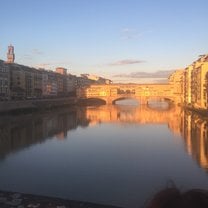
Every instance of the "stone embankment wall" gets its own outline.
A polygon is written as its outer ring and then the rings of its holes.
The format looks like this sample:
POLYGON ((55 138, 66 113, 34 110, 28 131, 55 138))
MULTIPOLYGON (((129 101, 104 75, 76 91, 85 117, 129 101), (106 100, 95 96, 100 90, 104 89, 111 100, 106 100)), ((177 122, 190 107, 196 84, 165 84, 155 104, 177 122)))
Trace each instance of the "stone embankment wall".
POLYGON ((62 98, 50 99, 32 100, 11 101, 4 101, 0 102, 0 113, 15 111, 22 110, 42 110, 47 109, 64 106, 68 106, 77 104, 77 98, 73 98, 69 97, 71 98, 62 98))

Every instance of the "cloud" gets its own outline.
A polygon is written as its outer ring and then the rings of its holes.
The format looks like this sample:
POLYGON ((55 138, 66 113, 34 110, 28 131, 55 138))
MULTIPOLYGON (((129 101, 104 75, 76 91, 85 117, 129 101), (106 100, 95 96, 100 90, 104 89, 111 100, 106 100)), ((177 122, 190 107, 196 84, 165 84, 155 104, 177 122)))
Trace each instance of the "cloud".
POLYGON ((49 63, 43 63, 35 65, 35 68, 46 68, 47 69, 51 67, 53 65, 49 63))
POLYGON ((121 60, 108 64, 110 66, 120 66, 125 65, 138 64, 146 62, 142 60, 127 59, 123 59, 125 60, 121 60))
POLYGON ((53 68, 64 66, 62 67, 67 67, 65 66, 71 63, 67 61, 66 62, 62 61, 64 62, 58 62, 44 63, 40 63, 35 65, 34 67, 37 68, 54 69, 53 68))
POLYGON ((39 55, 43 55, 44 53, 38 49, 37 48, 33 48, 35 49, 31 49, 28 53, 21 55, 23 56, 19 59, 28 60, 33 60, 35 56, 39 55))
POLYGON ((121 30, 121 39, 125 40, 136 39, 142 36, 142 33, 138 33, 135 29, 127 28, 125 28, 121 30))
POLYGON ((31 50, 31 53, 34 55, 43 55, 44 53, 40 50, 36 48, 35 48, 31 50))
POLYGON ((160 71, 148 73, 149 72, 134 72, 127 74, 120 74, 114 75, 114 77, 127 78, 168 78, 174 71, 175 70, 170 70, 168 71, 160 71))
POLYGON ((135 29, 129 28, 123 28, 121 31, 121 39, 124 40, 131 40, 138 39, 149 33, 152 33, 152 30, 149 30, 149 29, 139 32, 135 29))
POLYGON ((21 57, 24 59, 28 60, 32 60, 32 56, 28 54, 25 54, 21 57))

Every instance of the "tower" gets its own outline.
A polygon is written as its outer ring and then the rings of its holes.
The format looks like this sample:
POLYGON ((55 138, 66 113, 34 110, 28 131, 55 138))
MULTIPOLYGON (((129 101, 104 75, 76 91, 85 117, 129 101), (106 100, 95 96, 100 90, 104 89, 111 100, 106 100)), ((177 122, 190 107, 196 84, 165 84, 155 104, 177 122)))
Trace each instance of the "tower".
POLYGON ((8 46, 7 61, 9 63, 14 63, 15 56, 14 51, 14 46, 10 45, 11 46, 8 46))

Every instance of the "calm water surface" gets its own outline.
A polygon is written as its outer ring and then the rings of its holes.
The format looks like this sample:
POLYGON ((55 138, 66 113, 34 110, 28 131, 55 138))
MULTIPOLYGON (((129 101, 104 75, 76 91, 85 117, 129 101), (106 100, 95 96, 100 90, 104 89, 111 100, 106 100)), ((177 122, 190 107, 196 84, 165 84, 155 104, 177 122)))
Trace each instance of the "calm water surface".
POLYGON ((0 189, 14 191, 60 197, 77 200, 128 207, 141 207, 156 192, 172 181, 183 190, 194 188, 208 188, 208 139, 207 120, 189 112, 185 113, 178 107, 170 107, 165 103, 151 103, 147 106, 138 106, 133 103, 122 103, 118 105, 57 110, 56 112, 51 112, 12 116, 0 116, 0 189))

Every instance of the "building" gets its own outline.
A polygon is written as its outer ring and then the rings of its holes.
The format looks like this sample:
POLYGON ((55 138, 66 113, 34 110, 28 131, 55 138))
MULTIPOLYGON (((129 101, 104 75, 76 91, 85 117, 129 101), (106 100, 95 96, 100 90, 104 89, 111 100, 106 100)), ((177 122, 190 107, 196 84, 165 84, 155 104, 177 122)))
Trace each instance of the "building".
POLYGON ((75 87, 79 88, 81 87, 90 86, 91 84, 95 84, 95 81, 90 79, 87 78, 89 77, 87 77, 82 74, 81 75, 80 77, 77 77, 77 86, 75 87))
POLYGON ((208 109, 208 103, 207 101, 208 97, 207 86, 208 68, 208 55, 202 55, 198 60, 193 63, 193 69, 191 72, 191 103, 194 108, 203 109, 208 109))
POLYGON ((34 96, 37 98, 41 98, 42 96, 42 83, 43 81, 42 76, 42 72, 43 71, 39 70, 34 69, 34 96))
POLYGON ((67 69, 62 67, 57 67, 56 70, 56 72, 63 75, 67 75, 67 69))
POLYGON ((57 81, 57 95, 61 97, 62 96, 64 96, 65 92, 66 88, 65 90, 66 86, 65 77, 61 74, 56 73, 57 81))
POLYGON ((57 73, 56 73, 52 71, 46 71, 42 73, 45 74, 44 78, 46 79, 44 80, 43 81, 44 85, 45 83, 46 90, 44 94, 42 95, 48 97, 53 97, 57 96, 58 89, 57 82, 57 73))
POLYGON ((201 117, 195 114, 189 113, 190 114, 185 114, 184 122, 185 120, 184 130, 183 130, 185 134, 184 135, 185 142, 188 153, 197 161, 202 168, 208 169, 208 121, 205 120, 200 118, 201 117))
POLYGON ((33 69, 31 68, 22 67, 23 71, 24 69, 25 75, 25 81, 26 95, 25 95, 27 99, 30 99, 35 98, 34 91, 34 75, 35 73, 33 69))
POLYGON ((189 66, 185 68, 184 75, 184 104, 187 105, 191 105, 191 99, 192 93, 191 95, 192 90, 192 86, 191 83, 192 85, 191 81, 193 68, 193 64, 189 65, 189 66))
POLYGON ((8 46, 7 61, 7 63, 14 63, 15 57, 14 50, 14 46, 10 45, 11 46, 8 46))
POLYGON ((169 76, 169 83, 173 86, 173 90, 172 88, 173 94, 177 97, 181 99, 177 101, 180 103, 183 103, 184 101, 184 95, 183 97, 184 89, 184 69, 180 69, 178 70, 177 70, 169 76))
POLYGON ((26 95, 26 79, 25 72, 21 65, 13 64, 8 64, 8 65, 10 72, 10 91, 11 99, 25 99, 26 95))
POLYGON ((110 84, 113 82, 109 79, 107 79, 96 75, 88 74, 81 74, 81 77, 89 81, 90 79, 92 83, 93 81, 94 83, 95 84, 110 84))
POLYGON ((3 100, 10 100, 10 73, 9 68, 8 66, 4 64, 4 62, 0 60, 0 101, 3 100))
POLYGON ((67 90, 67 95, 74 95, 76 94, 77 82, 77 77, 74 75, 68 74, 66 78, 66 83, 67 87, 66 92, 67 90))

